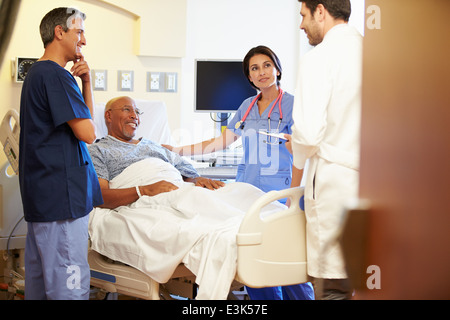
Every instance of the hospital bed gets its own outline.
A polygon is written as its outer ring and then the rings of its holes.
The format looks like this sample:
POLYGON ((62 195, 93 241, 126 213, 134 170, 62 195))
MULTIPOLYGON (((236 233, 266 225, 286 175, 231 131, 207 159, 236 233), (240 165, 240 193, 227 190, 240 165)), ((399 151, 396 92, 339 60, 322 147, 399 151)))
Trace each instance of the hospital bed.
POLYGON ((0 125, 0 141, 7 156, 8 162, 0 166, 0 250, 7 250, 8 252, 13 249, 21 249, 25 248, 25 237, 27 229, 26 224, 23 218, 23 212, 20 194, 18 177, 16 173, 18 172, 18 156, 19 134, 19 115, 16 110, 10 109, 5 115, 0 125))
MULTIPOLYGON (((235 282, 230 282, 230 288, 245 285, 252 287, 283 286, 307 282, 306 241, 306 221, 304 213, 299 205, 303 192, 303 188, 293 188, 282 191, 273 191, 263 195, 253 203, 239 222, 235 234, 231 234, 236 247, 235 271, 233 277, 235 282), (261 212, 275 201, 287 197, 291 198, 291 208, 284 207, 275 213, 262 217, 261 212)), ((198 270, 191 272, 182 261, 171 273, 168 281, 161 281, 150 275, 143 268, 133 265, 133 261, 128 261, 114 257, 109 257, 107 252, 103 252, 93 245, 88 252, 88 259, 91 271, 91 286, 99 288, 107 292, 119 293, 138 298, 154 300, 164 298, 171 298, 171 293, 189 298, 195 298, 195 283, 198 279, 198 270)), ((158 101, 136 100, 137 105, 143 113, 141 117, 141 125, 137 131, 137 136, 141 136, 160 143, 173 144, 168 124, 165 103, 158 101)), ((104 121, 104 104, 99 103, 95 107, 94 119, 97 137, 105 136, 107 131, 104 121)), ((17 128, 12 128, 9 137, 17 137, 18 142, 17 128)), ((13 187, 18 191, 18 185, 13 187)), ((91 234, 91 240, 96 236, 91 234)), ((8 202, 9 198, 2 201, 8 202)))
MULTIPOLYGON (((241 221, 235 236, 237 248, 237 263, 234 281, 230 286, 239 286, 246 285, 252 287, 282 286, 307 282, 306 241, 306 222, 304 213, 299 205, 303 192, 303 188, 294 188, 285 190, 269 192, 256 200, 241 221), (287 197, 291 198, 293 205, 267 217, 263 218, 259 215, 265 206, 275 201, 287 197)), ((102 252, 98 252, 90 248, 89 253, 89 262, 91 270, 91 285, 102 289, 108 292, 115 292, 144 299, 159 299, 169 297, 166 292, 194 299, 195 295, 192 291, 196 276, 182 262, 175 270, 167 283, 161 283, 154 279, 143 271, 130 265, 127 261, 112 260, 102 252)), ((161 143, 173 144, 167 122, 166 108, 163 102, 156 101, 136 100, 137 107, 142 111, 141 122, 136 137, 143 136, 154 141, 161 143)), ((100 104, 95 107, 95 120, 98 131, 97 137, 106 135, 106 128, 103 121, 104 105, 100 104)))

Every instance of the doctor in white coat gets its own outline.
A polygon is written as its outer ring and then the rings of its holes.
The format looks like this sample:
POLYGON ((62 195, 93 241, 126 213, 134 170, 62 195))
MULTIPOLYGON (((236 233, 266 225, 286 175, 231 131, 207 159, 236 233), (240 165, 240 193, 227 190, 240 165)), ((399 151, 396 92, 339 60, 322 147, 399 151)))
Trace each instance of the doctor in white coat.
POLYGON ((308 158, 309 162, 305 188, 305 208, 307 219, 307 237, 308 273, 316 284, 320 278, 323 287, 315 296, 324 299, 347 299, 351 297, 351 289, 348 282, 340 246, 332 240, 343 218, 343 209, 346 201, 358 196, 361 92, 362 36, 357 30, 347 24, 351 11, 350 0, 307 0, 302 2, 301 14, 303 18, 300 28, 305 31, 310 43, 316 47, 303 56, 300 62, 298 79, 293 112, 294 123, 292 137, 292 146, 295 166, 299 169, 303 169, 308 158))

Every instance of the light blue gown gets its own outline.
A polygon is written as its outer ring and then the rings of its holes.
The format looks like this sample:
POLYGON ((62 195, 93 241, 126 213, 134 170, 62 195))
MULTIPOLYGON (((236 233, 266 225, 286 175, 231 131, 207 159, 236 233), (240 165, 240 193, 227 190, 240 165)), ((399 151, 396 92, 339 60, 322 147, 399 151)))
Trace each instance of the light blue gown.
MULTIPOLYGON (((273 138, 269 139, 266 135, 258 134, 260 130, 269 131, 268 116, 275 100, 266 109, 260 117, 257 103, 253 106, 246 119, 243 128, 236 128, 236 123, 242 120, 249 106, 256 96, 244 100, 227 127, 242 138, 243 150, 243 157, 238 167, 236 181, 249 183, 259 188, 265 192, 290 188, 291 183, 293 158, 285 146, 285 140, 273 138), (270 145, 264 141, 272 142, 270 145)), ((247 287, 247 292, 252 300, 314 300, 314 292, 311 283, 290 286, 256 289, 247 287)), ((283 96, 281 106, 283 119, 279 125, 280 114, 278 104, 274 107, 270 116, 270 130, 274 132, 292 134, 291 128, 293 124, 292 113, 294 96, 286 92, 283 96)), ((279 201, 284 203, 286 198, 279 201)))

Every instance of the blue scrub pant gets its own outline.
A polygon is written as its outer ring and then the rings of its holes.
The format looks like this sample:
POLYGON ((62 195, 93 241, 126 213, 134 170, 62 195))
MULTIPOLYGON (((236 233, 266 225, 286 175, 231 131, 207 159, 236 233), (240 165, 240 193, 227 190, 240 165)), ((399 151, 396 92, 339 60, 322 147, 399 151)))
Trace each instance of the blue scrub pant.
POLYGON ((251 300, 315 300, 313 285, 309 282, 301 284, 281 287, 254 288, 246 287, 247 292, 251 300))
POLYGON ((25 251, 25 299, 30 300, 89 300, 90 282, 90 269, 87 261, 88 239, 88 228, 89 214, 82 218, 48 222, 28 222, 28 230, 25 251))

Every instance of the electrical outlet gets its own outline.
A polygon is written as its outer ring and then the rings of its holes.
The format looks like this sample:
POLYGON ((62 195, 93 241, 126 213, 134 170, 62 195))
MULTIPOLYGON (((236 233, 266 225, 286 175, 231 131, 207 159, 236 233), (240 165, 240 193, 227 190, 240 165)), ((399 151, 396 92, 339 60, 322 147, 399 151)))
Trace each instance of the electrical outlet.
POLYGON ((148 72, 147 75, 147 91, 152 92, 160 92, 164 91, 163 85, 164 81, 164 73, 160 72, 148 72))
POLYGON ((121 91, 133 91, 134 83, 134 72, 132 71, 118 71, 118 90, 121 91))
POLYGON ((93 70, 92 73, 92 77, 94 81, 94 84, 93 89, 97 91, 106 91, 107 89, 107 70, 93 70))

